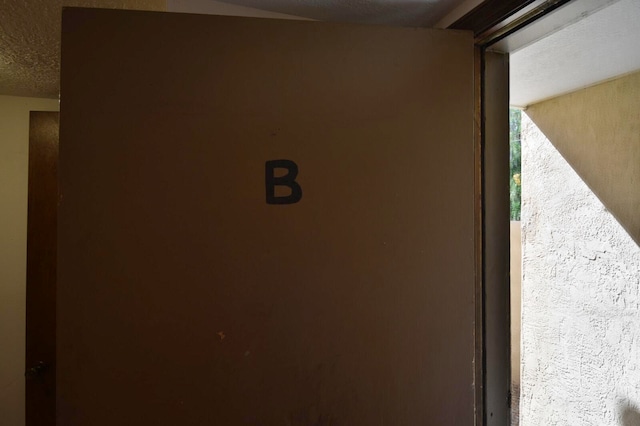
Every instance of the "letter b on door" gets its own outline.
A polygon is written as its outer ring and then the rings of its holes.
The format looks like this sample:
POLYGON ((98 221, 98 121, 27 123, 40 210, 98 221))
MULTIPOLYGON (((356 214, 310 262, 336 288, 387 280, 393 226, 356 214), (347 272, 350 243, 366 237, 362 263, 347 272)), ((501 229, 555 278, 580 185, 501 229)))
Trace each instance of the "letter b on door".
POLYGON ((291 204, 299 202, 302 197, 302 190, 300 186, 295 180, 298 173, 298 167, 296 163, 290 160, 282 159, 267 161, 265 165, 265 174, 266 200, 267 204, 291 204), (275 192, 276 186, 285 186, 291 189, 291 194, 284 196, 276 196, 275 192), (275 177, 275 169, 286 169, 287 173, 282 176, 275 177))

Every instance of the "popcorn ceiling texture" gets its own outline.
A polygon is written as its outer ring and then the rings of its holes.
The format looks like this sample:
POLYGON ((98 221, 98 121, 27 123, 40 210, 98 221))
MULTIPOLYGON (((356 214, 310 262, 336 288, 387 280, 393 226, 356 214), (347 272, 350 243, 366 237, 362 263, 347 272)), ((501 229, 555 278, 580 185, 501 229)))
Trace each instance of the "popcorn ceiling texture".
POLYGON ((560 425, 627 426, 640 425, 640 248, 606 209, 553 146, 527 116, 523 113, 523 188, 522 227, 523 243, 522 364, 521 377, 520 426, 560 425))
POLYGON ((63 6, 93 7, 150 10, 166 10, 166 0, 0 0, 0 94, 7 95, 50 98, 59 98, 59 88, 61 12, 63 6))

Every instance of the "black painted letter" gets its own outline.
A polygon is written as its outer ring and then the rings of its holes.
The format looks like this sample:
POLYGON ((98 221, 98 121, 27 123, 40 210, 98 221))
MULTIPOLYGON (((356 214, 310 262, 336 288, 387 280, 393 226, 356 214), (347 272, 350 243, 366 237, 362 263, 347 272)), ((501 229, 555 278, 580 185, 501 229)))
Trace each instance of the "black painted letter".
POLYGON ((295 180, 298 173, 298 167, 296 163, 290 160, 283 159, 267 161, 265 165, 266 204, 291 204, 299 202, 302 197, 302 190, 300 186, 295 180), (291 190, 291 194, 286 196, 275 196, 275 186, 288 186, 291 190), (276 177, 274 174, 276 168, 288 169, 288 173, 283 176, 276 177))

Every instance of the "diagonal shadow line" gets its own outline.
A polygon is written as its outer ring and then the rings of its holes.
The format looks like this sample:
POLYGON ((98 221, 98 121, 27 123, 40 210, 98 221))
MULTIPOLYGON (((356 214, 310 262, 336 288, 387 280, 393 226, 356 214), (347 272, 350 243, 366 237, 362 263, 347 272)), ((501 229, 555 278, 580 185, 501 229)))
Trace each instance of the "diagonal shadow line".
MULTIPOLYGON (((548 121, 552 118, 535 110, 535 105, 524 111, 538 129, 548 139, 558 152, 581 179, 623 229, 635 243, 640 248, 640 226, 636 230, 636 226, 630 218, 636 217, 635 209, 633 213, 629 214, 628 206, 615 204, 616 194, 611 193, 617 190, 615 189, 606 190, 597 180, 594 175, 588 168, 590 164, 582 159, 578 152, 582 148, 578 149, 570 145, 572 141, 564 140, 549 125, 548 121)), ((618 185, 634 185, 630 182, 622 181, 618 185)))

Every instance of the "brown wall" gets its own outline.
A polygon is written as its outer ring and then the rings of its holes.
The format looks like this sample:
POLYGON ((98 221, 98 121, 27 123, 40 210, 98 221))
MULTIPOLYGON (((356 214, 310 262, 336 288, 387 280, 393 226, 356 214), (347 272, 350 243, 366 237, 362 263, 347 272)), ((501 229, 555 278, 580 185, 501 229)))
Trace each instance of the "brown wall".
POLYGON ((525 112, 529 116, 638 244, 640 244, 640 164, 640 72, 530 106, 525 112))

